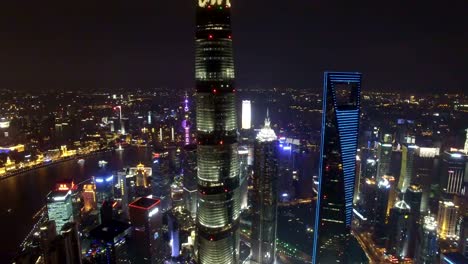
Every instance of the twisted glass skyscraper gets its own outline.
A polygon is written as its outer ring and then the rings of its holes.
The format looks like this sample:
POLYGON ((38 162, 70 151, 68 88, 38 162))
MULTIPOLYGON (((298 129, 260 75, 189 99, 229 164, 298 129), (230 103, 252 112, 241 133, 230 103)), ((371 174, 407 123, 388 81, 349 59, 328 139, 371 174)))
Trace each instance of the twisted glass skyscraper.
POLYGON ((356 156, 360 111, 361 73, 348 73, 326 72, 324 76, 323 106, 321 150, 319 173, 319 182, 314 231, 313 263, 346 263, 346 251, 348 247, 353 208, 353 196, 356 173, 356 156))
POLYGON ((239 166, 237 152, 237 120, 235 106, 234 67, 232 52, 232 47, 230 13, 230 0, 199 0, 197 7, 196 52, 195 67, 197 96, 196 97, 196 117, 198 144, 197 150, 198 160, 198 173, 197 177, 198 185, 197 236, 196 254, 199 264, 238 263, 239 247, 239 236, 238 231, 240 211, 239 166))

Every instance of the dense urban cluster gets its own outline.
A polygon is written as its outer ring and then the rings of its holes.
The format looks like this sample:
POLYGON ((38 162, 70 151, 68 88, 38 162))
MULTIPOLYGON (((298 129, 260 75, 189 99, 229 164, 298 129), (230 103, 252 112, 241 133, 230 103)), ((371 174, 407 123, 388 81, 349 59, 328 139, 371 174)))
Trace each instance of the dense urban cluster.
MULTIPOLYGON (((33 197, 41 203, 41 209, 27 208, 34 223, 23 233, 8 239, 18 244, 13 263, 168 263, 228 264, 233 263, 272 264, 277 263, 369 263, 462 264, 468 261, 468 97, 461 94, 416 94, 370 92, 380 87, 365 87, 365 75, 357 72, 324 72, 324 87, 311 83, 311 89, 236 87, 231 34, 230 1, 198 1, 195 46, 195 89, 109 89, 69 91, 25 92, 0 89, 0 184, 43 170, 41 186, 52 186, 43 197, 33 197), (74 177, 70 167, 80 171, 82 178, 74 177), (53 167, 61 174, 51 177, 53 167)), ((7 214, 16 215, 16 209, 9 208, 7 214)))

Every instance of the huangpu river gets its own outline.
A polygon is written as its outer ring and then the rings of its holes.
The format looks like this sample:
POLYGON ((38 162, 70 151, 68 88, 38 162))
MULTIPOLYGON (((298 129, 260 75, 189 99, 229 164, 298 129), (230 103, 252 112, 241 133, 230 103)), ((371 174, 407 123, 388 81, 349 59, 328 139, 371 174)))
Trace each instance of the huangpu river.
POLYGON ((111 171, 115 171, 128 166, 134 166, 140 162, 146 165, 150 165, 151 155, 151 148, 135 148, 131 147, 121 151, 112 151, 102 153, 85 158, 84 164, 79 164, 76 159, 55 164, 20 174, 14 176, 0 181, 0 222, 1 226, 0 247, 0 263, 8 263, 15 255, 19 250, 18 246, 29 232, 35 223, 32 216, 46 204, 46 196, 58 180, 73 179, 77 183, 87 180, 91 177, 99 170, 98 161, 103 160, 108 161, 107 168, 111 171))

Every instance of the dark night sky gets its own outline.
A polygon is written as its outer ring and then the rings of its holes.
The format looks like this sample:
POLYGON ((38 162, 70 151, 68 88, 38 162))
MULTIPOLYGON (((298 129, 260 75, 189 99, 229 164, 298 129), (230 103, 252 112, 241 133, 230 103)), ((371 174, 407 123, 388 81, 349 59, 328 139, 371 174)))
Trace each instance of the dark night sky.
MULTIPOLYGON (((378 90, 459 91, 467 90, 468 77, 468 0, 429 1, 409 0, 381 1, 375 0, 351 1, 313 0, 233 0, 234 44, 239 87, 266 86, 320 89, 322 82, 321 72, 325 70, 347 70, 364 72, 364 89, 378 90)), ((113 0, 58 1, 54 0, 4 0, 0 5, 0 88, 36 89, 61 88, 69 89, 90 88, 112 88, 165 87, 184 89, 193 87, 194 0, 113 0)))

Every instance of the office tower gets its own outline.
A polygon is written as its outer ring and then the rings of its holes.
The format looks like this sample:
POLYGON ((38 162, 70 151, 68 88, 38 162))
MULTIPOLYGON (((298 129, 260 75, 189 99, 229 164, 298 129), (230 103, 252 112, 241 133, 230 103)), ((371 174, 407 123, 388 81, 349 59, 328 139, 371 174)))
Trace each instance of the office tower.
POLYGON ((166 251, 163 239, 162 229, 163 225, 163 215, 160 208, 161 202, 160 200, 143 197, 136 200, 129 205, 129 210, 130 220, 133 227, 132 236, 138 245, 137 247, 138 251, 136 262, 147 259, 151 259, 157 263, 160 263, 164 260, 166 251))
POLYGON ((87 212, 91 211, 97 208, 97 202, 96 198, 95 185, 93 184, 84 184, 83 187, 82 194, 84 206, 83 205, 83 209, 86 213, 87 212))
POLYGON ((376 214, 376 209, 378 208, 377 203, 377 192, 379 191, 378 184, 374 179, 370 178, 366 178, 364 183, 362 186, 360 198, 357 209, 360 214, 363 218, 368 220, 369 225, 374 223, 374 217, 376 214))
POLYGON ((453 152, 447 151, 442 154, 442 158, 440 176, 440 185, 441 189, 444 193, 453 194, 461 194, 464 185, 466 170, 466 166, 468 158, 464 153, 458 152, 453 152))
POLYGON ((56 182, 55 186, 55 190, 62 191, 71 191, 71 197, 73 213, 74 220, 78 220, 80 215, 81 207, 80 194, 78 190, 78 185, 76 185, 72 179, 67 179, 65 180, 61 180, 56 182))
POLYGON ((173 208, 178 210, 181 211, 185 204, 184 201, 184 192, 181 180, 179 177, 177 181, 176 179, 173 184, 171 186, 171 200, 172 206, 173 208))
POLYGON ((441 239, 448 239, 457 237, 456 229, 456 225, 458 216, 458 206, 449 200, 443 199, 439 201, 438 218, 437 216, 438 228, 438 233, 441 239))
POLYGON ((245 146, 239 146, 238 153, 239 161, 240 173, 239 177, 240 177, 241 209, 243 210, 248 208, 249 204, 248 190, 250 171, 250 167, 248 163, 249 155, 249 151, 248 146, 243 145, 245 146))
POLYGON ((128 218, 128 212, 129 196, 130 196, 128 183, 127 182, 127 170, 122 170, 117 172, 117 183, 118 181, 117 187, 117 191, 115 195, 115 199, 120 199, 122 213, 125 218, 128 218))
POLYGON ((377 170, 377 162, 375 159, 371 158, 367 158, 365 163, 363 165, 364 168, 361 173, 364 179, 376 179, 378 171, 377 170))
POLYGON ((151 168, 147 168, 146 170, 145 166, 141 163, 139 163, 135 169, 135 171, 130 170, 132 171, 129 173, 135 173, 135 177, 136 185, 137 187, 141 187, 145 188, 149 186, 149 181, 148 176, 149 178, 152 174, 152 172, 151 168))
POLYGON ((416 264, 431 264, 436 263, 437 256, 438 250, 437 224, 433 216, 425 216, 423 221, 421 241, 418 248, 414 259, 416 264))
POLYGON ((411 214, 410 213, 409 236, 408 257, 413 258, 415 255, 415 251, 418 238, 418 233, 420 222, 421 210, 422 188, 418 185, 412 185, 409 186, 404 196, 405 202, 410 206, 410 210, 411 214))
POLYGON ((395 206, 390 210, 390 214, 388 228, 388 239, 386 249, 388 254, 390 254, 402 260, 408 256, 409 237, 410 219, 410 215, 411 213, 409 205, 404 201, 400 201, 395 204, 395 206))
POLYGON ((171 186, 173 179, 173 174, 171 173, 170 164, 169 152, 165 149, 160 149, 156 148, 153 152, 152 163, 152 172, 151 181, 152 195, 160 200, 159 208, 163 213, 171 208, 171 186))
POLYGON ((39 236, 40 240, 40 247, 41 255, 44 260, 45 263, 48 263, 49 258, 49 253, 51 246, 52 241, 57 237, 56 226, 54 221, 47 221, 40 226, 39 236))
POLYGON ((378 144, 377 151, 377 161, 378 165, 377 172, 377 177, 379 178, 390 173, 390 168, 392 153, 392 135, 388 134, 384 134, 382 139, 381 140, 378 144))
POLYGON ((47 205, 48 217, 50 221, 55 221, 56 229, 57 234, 59 234, 63 226, 68 222, 73 220, 73 210, 71 196, 71 191, 60 191, 51 191, 47 196, 47 205))
POLYGON ((318 193, 315 220, 314 236, 313 263, 319 263, 344 262, 350 235, 350 230, 352 218, 353 196, 356 167, 355 168, 360 111, 360 99, 361 73, 342 73, 326 72, 324 78, 323 106, 321 150, 320 159, 318 193))
POLYGON ((107 200, 103 202, 100 209, 100 217, 101 223, 103 223, 111 221, 113 218, 113 207, 118 203, 111 200, 107 200))
POLYGON ((183 180, 184 196, 185 206, 188 212, 189 212, 193 219, 195 219, 197 210, 197 194, 198 196, 197 187, 197 146, 193 144, 184 147, 183 149, 182 166, 183 180))
POLYGON ((251 129, 251 101, 249 100, 243 100, 242 103, 242 129, 251 129))
POLYGON ((422 190, 421 211, 425 211, 429 210, 429 202, 430 198, 431 186, 435 181, 436 176, 438 176, 436 171, 436 167, 440 150, 439 148, 420 147, 416 151, 414 159, 413 173, 413 183, 421 186, 422 190))
POLYGON ((459 239, 459 253, 463 255, 464 257, 468 259, 468 215, 464 215, 466 216, 460 217, 460 222, 459 235, 458 233, 459 239))
POLYGON ((421 186, 412 184, 414 185, 409 186, 406 193, 405 194, 404 199, 406 203, 410 206, 412 215, 412 217, 413 215, 418 223, 420 214, 422 194, 422 190, 421 186))
POLYGON ((80 238, 79 236, 77 224, 73 222, 68 222, 62 227, 61 231, 61 235, 63 240, 64 247, 63 249, 66 260, 67 261, 63 263, 72 264, 82 264, 81 251, 80 238))
POLYGON ((110 174, 108 174, 103 171, 102 171, 100 176, 97 176, 93 178, 93 179, 95 186, 96 193, 97 207, 100 208, 103 202, 107 200, 113 199, 114 193, 114 176, 110 174))
POLYGON ((235 99, 234 74, 234 67, 232 49, 230 0, 225 0, 212 1, 200 0, 196 9, 196 35, 195 50, 196 98, 196 112, 198 144, 198 189, 199 193, 197 219, 197 256, 199 264, 214 263, 237 263, 239 251, 239 234, 238 230, 240 211, 239 168, 237 153, 237 119, 235 99))
POLYGON ((278 171, 277 138, 275 132, 271 129, 268 114, 267 115, 264 126, 257 135, 254 148, 255 153, 254 164, 254 173, 252 176, 252 182, 253 188, 251 192, 252 200, 252 224, 251 239, 252 249, 251 263, 267 264, 271 264, 275 263, 276 257, 276 243, 278 188, 277 189, 278 177, 278 171))
POLYGON ((413 162, 415 154, 415 151, 418 147, 415 145, 410 143, 406 143, 402 145, 402 151, 401 168, 399 180, 398 185, 398 189, 401 193, 405 193, 408 187, 412 182, 413 170, 413 162))
POLYGON ((130 260, 135 260, 129 257, 128 252, 128 239, 131 233, 131 226, 127 223, 113 220, 102 224, 91 230, 89 234, 91 241, 92 241, 90 250, 87 253, 92 256, 93 263, 103 264, 106 263, 128 263, 130 260))
POLYGON ((382 176, 377 184, 378 189, 377 189, 375 205, 374 227, 374 231, 373 238, 377 245, 382 246, 384 245, 384 239, 386 236, 387 210, 388 205, 392 186, 391 185, 392 183, 386 178, 382 176))

